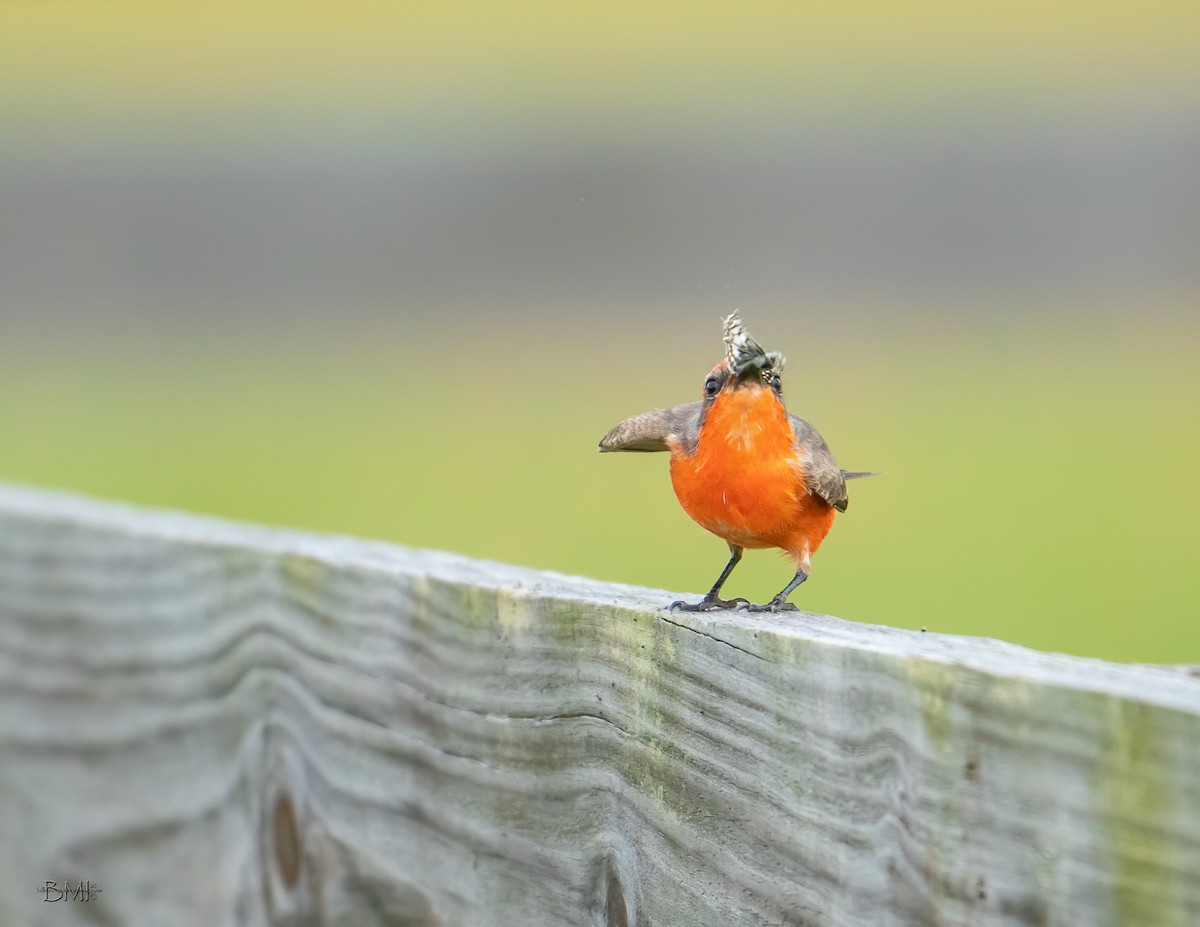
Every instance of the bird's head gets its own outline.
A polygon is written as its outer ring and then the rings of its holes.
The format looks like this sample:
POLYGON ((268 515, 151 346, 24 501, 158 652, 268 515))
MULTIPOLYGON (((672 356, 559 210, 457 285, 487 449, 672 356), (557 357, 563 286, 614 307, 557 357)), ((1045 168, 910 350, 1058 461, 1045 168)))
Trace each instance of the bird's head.
POLYGON ((706 403, 711 404, 720 394, 743 390, 769 390, 782 402, 781 372, 785 363, 785 357, 779 352, 766 352, 744 327, 739 312, 735 309, 724 321, 725 358, 718 363, 705 379, 703 396, 706 403))

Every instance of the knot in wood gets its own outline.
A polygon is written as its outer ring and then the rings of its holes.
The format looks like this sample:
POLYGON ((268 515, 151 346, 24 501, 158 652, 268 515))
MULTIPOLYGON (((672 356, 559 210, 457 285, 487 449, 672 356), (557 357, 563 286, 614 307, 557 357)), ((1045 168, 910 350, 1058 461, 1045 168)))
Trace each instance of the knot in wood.
POLYGON ((299 878, 302 854, 294 807, 290 795, 286 792, 281 792, 276 798, 273 811, 272 826, 272 839, 275 862, 283 885, 290 890, 295 888, 299 878))

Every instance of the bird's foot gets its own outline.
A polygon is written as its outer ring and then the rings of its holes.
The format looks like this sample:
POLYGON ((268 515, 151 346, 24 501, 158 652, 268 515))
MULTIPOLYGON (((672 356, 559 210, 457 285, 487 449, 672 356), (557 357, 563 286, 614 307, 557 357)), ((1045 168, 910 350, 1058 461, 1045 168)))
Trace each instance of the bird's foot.
POLYGON ((797 606, 789 602, 784 598, 778 595, 769 602, 761 605, 752 604, 748 605, 748 611, 753 612, 769 612, 773 613, 784 612, 792 612, 799 611, 797 606))
POLYGON ((736 598, 728 600, 724 600, 714 596, 707 596, 698 603, 687 603, 683 601, 676 601, 671 604, 670 610, 675 611, 697 612, 717 610, 732 610, 744 606, 754 608, 749 601, 743 598, 736 598))

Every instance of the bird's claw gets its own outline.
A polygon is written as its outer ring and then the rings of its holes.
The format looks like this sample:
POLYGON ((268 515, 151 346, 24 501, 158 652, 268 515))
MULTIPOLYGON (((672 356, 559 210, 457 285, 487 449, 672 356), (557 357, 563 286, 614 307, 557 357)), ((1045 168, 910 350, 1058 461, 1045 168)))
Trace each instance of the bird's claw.
POLYGON ((670 607, 671 611, 697 612, 719 610, 733 610, 741 607, 754 608, 749 601, 743 598, 737 598, 726 600, 715 597, 706 597, 698 603, 687 603, 681 600, 673 602, 670 607))
POLYGON ((794 612, 799 611, 798 607, 792 603, 778 598, 774 598, 769 602, 761 605, 749 604, 747 610, 751 612, 761 613, 766 612, 774 613, 785 612, 794 612))

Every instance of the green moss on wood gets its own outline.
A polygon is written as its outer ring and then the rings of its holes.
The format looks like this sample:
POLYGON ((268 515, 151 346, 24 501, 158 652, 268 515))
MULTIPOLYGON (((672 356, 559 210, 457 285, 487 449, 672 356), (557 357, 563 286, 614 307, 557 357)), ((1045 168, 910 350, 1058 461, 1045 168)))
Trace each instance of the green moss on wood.
POLYGON ((1166 761, 1167 752, 1156 723, 1162 711, 1144 703, 1111 700, 1108 739, 1097 767, 1096 794, 1105 824, 1115 871, 1113 883, 1114 901, 1121 923, 1162 925, 1183 924, 1181 920, 1170 918, 1170 912, 1180 912, 1178 870, 1161 835, 1169 830, 1175 793, 1166 761))

